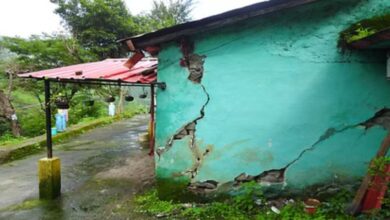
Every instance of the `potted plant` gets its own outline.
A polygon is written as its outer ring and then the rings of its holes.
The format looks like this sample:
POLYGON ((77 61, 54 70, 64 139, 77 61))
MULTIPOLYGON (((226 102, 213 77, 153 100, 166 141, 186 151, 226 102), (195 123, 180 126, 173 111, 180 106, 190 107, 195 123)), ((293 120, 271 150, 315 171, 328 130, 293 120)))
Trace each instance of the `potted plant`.
POLYGON ((310 198, 308 199, 304 202, 304 204, 305 212, 309 214, 315 214, 317 210, 318 206, 322 203, 319 200, 311 198, 310 198))
POLYGON ((69 103, 66 97, 64 96, 59 96, 55 98, 55 105, 56 105, 58 109, 69 109, 69 103))

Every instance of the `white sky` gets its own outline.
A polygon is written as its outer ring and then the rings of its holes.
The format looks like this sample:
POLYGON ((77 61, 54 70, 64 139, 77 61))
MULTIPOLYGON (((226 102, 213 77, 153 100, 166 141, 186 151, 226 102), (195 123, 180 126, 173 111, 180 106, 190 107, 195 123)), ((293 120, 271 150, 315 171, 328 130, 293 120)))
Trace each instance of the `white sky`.
MULTIPOLYGON (((64 31, 64 30, 60 23, 61 19, 54 13, 55 5, 49 2, 51 0, 0 0, 0 36, 13 36, 28 37, 33 34, 51 33, 55 32, 64 31)), ((193 9, 192 16, 194 20, 198 19, 248 5, 265 0, 195 0, 194 11, 193 9)), ((132 14, 137 14, 150 9, 153 0, 124 0, 129 9, 132 14)))

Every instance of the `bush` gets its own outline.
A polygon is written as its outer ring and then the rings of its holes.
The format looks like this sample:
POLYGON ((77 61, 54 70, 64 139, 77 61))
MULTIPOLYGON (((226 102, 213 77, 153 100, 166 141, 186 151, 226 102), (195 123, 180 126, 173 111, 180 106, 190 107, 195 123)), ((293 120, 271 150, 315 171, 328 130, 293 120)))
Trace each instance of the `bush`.
POLYGON ((45 132, 45 114, 42 110, 35 108, 33 108, 28 111, 26 111, 18 113, 18 117, 19 121, 22 131, 22 135, 28 137, 32 137, 44 134, 45 132))
POLYGON ((0 136, 2 136, 9 132, 10 132, 10 125, 8 121, 2 118, 0 118, 0 136))

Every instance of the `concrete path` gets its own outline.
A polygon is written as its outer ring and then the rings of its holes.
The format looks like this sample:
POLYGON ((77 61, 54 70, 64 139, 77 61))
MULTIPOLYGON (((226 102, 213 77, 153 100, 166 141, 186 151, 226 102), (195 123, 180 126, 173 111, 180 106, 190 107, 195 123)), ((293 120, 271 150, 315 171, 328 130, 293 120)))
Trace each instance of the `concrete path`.
POLYGON ((63 144, 55 146, 54 155, 60 157, 62 167, 62 195, 60 199, 49 202, 42 202, 38 201, 37 162, 40 158, 45 157, 45 153, 28 157, 24 159, 5 164, 0 166, 0 219, 125 219, 143 219, 147 217, 134 214, 131 205, 131 199, 135 193, 152 184, 154 167, 153 158, 147 155, 148 149, 141 149, 138 140, 138 135, 147 130, 148 116, 136 116, 132 119, 117 122, 88 132, 63 144))

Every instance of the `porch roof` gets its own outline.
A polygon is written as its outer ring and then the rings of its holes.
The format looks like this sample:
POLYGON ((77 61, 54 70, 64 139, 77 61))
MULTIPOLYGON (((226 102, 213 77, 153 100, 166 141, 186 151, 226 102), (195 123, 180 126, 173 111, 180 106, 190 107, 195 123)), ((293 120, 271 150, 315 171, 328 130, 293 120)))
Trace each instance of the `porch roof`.
POLYGON ((25 78, 46 79, 53 81, 66 82, 77 82, 84 83, 91 82, 108 82, 132 84, 151 84, 156 82, 157 72, 157 64, 158 62, 156 58, 143 58, 130 69, 124 65, 128 61, 127 57, 122 59, 108 59, 101 61, 74 65, 51 69, 34 72, 20 74, 19 77, 25 78))

